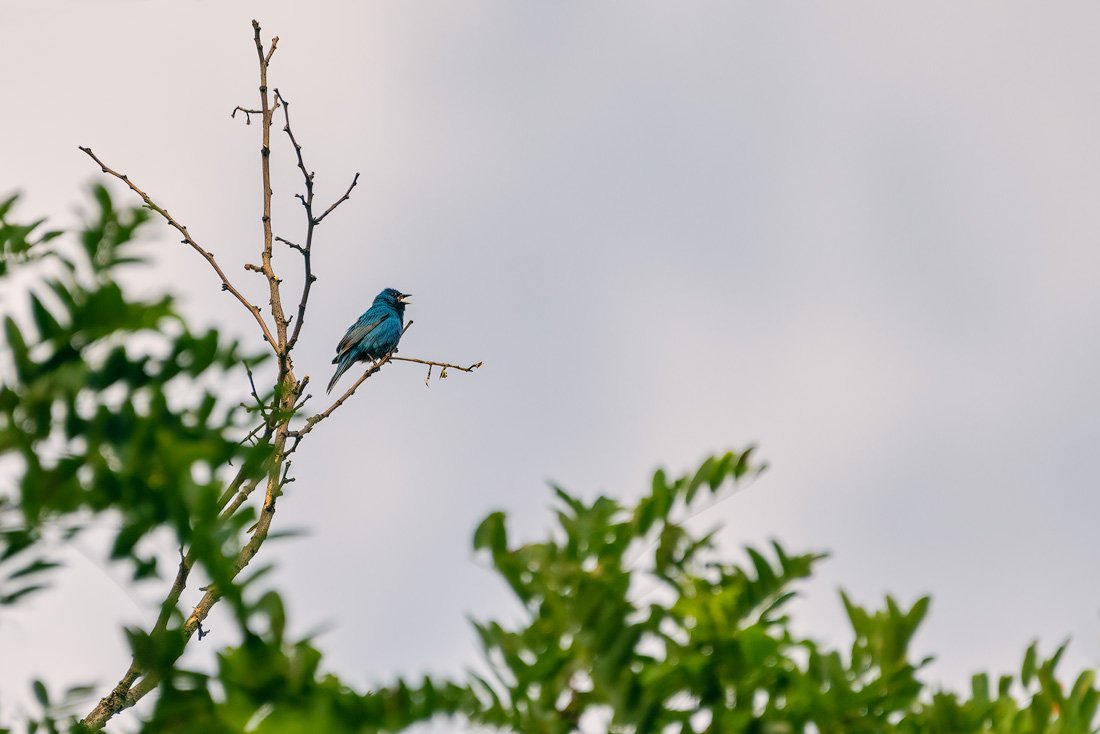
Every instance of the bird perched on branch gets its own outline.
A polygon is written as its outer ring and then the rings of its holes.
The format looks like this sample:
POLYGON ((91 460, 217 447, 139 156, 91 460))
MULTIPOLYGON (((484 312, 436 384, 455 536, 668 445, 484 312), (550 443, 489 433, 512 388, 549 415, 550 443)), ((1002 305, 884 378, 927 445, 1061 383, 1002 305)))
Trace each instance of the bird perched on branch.
POLYGON ((411 296, 388 287, 376 297, 370 307, 347 331, 337 347, 337 354, 331 362, 338 365, 336 371, 328 385, 327 392, 331 390, 342 374, 357 362, 381 359, 396 348, 403 332, 403 317, 405 306, 411 296))

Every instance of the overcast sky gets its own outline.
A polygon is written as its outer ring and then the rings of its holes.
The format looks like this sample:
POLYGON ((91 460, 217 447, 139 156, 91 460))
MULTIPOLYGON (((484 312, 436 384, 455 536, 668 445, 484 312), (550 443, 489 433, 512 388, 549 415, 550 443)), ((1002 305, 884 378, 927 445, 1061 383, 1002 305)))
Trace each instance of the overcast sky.
MULTIPOLYGON (((319 278, 296 366, 323 386, 336 341, 381 288, 414 293, 402 355, 486 365, 425 388, 421 369, 398 364, 383 371, 304 443, 276 525, 307 529, 310 535, 265 547, 299 632, 331 625, 320 639, 329 667, 357 685, 425 671, 451 673, 478 657, 467 618, 513 613, 506 590, 469 552, 472 529, 492 509, 508 510, 521 537, 535 539, 551 526, 549 479, 584 495, 637 496, 658 464, 685 471, 710 452, 756 443, 773 468, 750 488, 692 521, 701 530, 720 523, 725 552, 775 536, 791 549, 832 552, 802 602, 801 628, 836 645, 849 644, 836 587, 869 604, 889 592, 906 602, 931 592, 935 602, 915 652, 938 655, 929 678, 958 686, 976 669, 1014 670, 1033 636, 1048 649, 1072 635, 1068 667, 1100 664, 1100 502, 1094 468, 1100 429, 1100 95, 1100 6, 1084 2, 841 2, 29 3, 0 0, 0 195, 23 190, 22 213, 69 221, 97 172, 76 146, 87 145, 154 195, 256 296, 263 282, 240 269, 261 243, 256 127, 228 117, 235 104, 254 105, 256 63, 249 19, 281 37, 270 80, 285 93, 322 201, 334 199, 361 170, 354 197, 320 227, 313 263, 319 278)), ((62 684, 117 681, 128 660, 120 625, 154 618, 107 578, 123 574, 72 551, 59 588, 0 618, 0 708, 22 701, 31 674, 62 684)), ((247 314, 220 289, 204 263, 159 225, 155 266, 141 278, 176 291, 193 317, 254 339, 247 314)), ((294 240, 302 231, 292 153, 275 141, 275 232, 294 240)), ((215 611, 196 665, 226 640, 230 619, 215 611)), ((292 273, 298 258, 282 251, 275 264, 292 273)))

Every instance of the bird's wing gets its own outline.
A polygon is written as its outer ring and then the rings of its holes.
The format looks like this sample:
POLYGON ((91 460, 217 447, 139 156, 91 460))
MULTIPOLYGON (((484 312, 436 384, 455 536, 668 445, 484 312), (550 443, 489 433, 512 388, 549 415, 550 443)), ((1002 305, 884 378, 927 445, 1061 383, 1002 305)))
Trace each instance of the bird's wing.
POLYGON ((383 315, 368 314, 363 316, 352 326, 347 331, 337 347, 337 357, 341 356, 361 341, 379 326, 385 318, 383 315))

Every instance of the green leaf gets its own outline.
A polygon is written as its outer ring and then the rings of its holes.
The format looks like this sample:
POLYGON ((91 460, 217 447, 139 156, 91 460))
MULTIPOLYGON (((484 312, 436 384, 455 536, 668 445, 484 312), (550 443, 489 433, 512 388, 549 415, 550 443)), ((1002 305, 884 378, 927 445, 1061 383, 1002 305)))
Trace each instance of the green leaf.
POLYGON ((60 332, 61 328, 58 322, 54 317, 45 307, 37 296, 33 293, 30 295, 33 319, 37 328, 40 340, 46 341, 52 338, 60 332))
POLYGON ((256 610, 261 612, 268 617, 272 633, 276 640, 282 640, 284 636, 286 624, 286 614, 284 605, 280 596, 273 591, 269 591, 262 596, 256 606, 256 610))
POLYGON ((1081 672, 1072 687, 1070 697, 1073 699, 1083 699, 1087 692, 1093 688, 1096 677, 1096 671, 1092 670, 1088 670, 1081 672))
POLYGON ((44 683, 40 679, 35 679, 32 684, 33 691, 35 699, 45 708, 49 707, 50 703, 47 689, 44 683))
POLYGON ((983 706, 989 703, 990 699, 990 683, 988 674, 984 673, 980 673, 972 676, 971 685, 972 698, 978 703, 983 706))
POLYGON ((907 636, 911 637, 920 625, 930 609, 931 599, 929 596, 923 596, 916 601, 910 609, 906 617, 907 636))
POLYGON ((689 482, 685 494, 685 502, 691 505, 699 488, 705 485, 709 485, 715 461, 714 457, 708 457, 696 472, 689 482))
POLYGON ((1033 642, 1027 649, 1022 666, 1021 673, 1021 682, 1025 687, 1029 686, 1036 672, 1037 667, 1037 642, 1033 642))
MULTIPOLYGON (((739 456, 733 470, 733 475, 735 479, 739 479, 746 474, 752 469, 751 456, 755 450, 755 446, 750 446, 743 452, 739 456)), ((758 471, 763 469, 761 467, 758 471)))
POLYGON ((571 510, 574 516, 581 514, 584 510, 584 505, 580 500, 572 496, 560 487, 552 486, 552 490, 557 497, 571 510))
POLYGON ((652 484, 651 505, 651 512, 654 520, 658 519, 666 520, 671 510, 674 499, 671 489, 665 480, 663 472, 658 471, 654 476, 652 484))
POLYGON ((31 594, 48 588, 48 584, 34 584, 18 589, 17 591, 4 594, 0 594, 0 605, 13 605, 23 598, 31 594))
POLYGON ((7 316, 4 323, 6 339, 12 356, 19 381, 25 380, 30 366, 27 344, 18 326, 12 317, 7 316))
POLYGON ((745 547, 746 552, 750 557, 752 563, 757 574, 757 580, 770 587, 776 582, 776 576, 774 571, 766 559, 757 551, 751 547, 745 547))
POLYGON ((507 549, 507 535, 505 525, 505 514, 498 511, 491 514, 485 518, 476 530, 474 536, 474 550, 490 550, 494 555, 504 553, 507 549))
POLYGON ((6 217, 13 207, 16 202, 17 202, 20 195, 17 193, 11 195, 6 199, 0 201, 0 222, 6 217))
POLYGON ((14 572, 8 575, 8 580, 14 580, 18 578, 43 572, 60 566, 59 563, 38 559, 14 572))

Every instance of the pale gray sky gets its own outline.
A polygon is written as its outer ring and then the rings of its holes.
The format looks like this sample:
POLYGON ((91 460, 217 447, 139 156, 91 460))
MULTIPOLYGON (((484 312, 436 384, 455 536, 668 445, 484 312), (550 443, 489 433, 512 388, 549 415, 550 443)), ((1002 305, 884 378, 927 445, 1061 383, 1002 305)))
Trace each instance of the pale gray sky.
MULTIPOLYGON (((1034 635, 1049 648, 1072 634, 1070 665, 1100 665, 1099 500, 1093 467, 1100 430, 1100 221, 1099 6, 1086 2, 582 3, 1 2, 0 192, 25 191, 24 214, 70 215, 96 171, 75 147, 86 144, 153 193, 256 294, 261 283, 239 268, 259 247, 256 128, 228 118, 235 104, 252 104, 256 74, 249 19, 281 37, 271 79, 286 95, 322 200, 334 198, 362 171, 353 199, 321 226, 314 264, 320 278, 297 366, 323 385, 334 344, 375 293, 390 285, 416 294, 403 354, 487 365, 426 389, 420 369, 389 367, 303 446, 279 523, 312 531, 267 550, 299 631, 332 624, 320 639, 331 668, 360 686, 395 673, 453 672, 477 657, 467 618, 511 613, 504 587, 469 554, 471 531, 486 512, 505 508, 526 538, 550 527, 548 479, 585 494, 637 495, 658 463, 683 471, 709 452, 756 442, 773 468, 749 490, 695 520, 699 527, 722 523, 725 549, 777 536, 791 549, 833 552, 803 602, 802 627, 841 646, 849 642, 834 589, 842 584, 860 601, 934 593, 933 611, 915 648, 938 655, 931 678, 959 684, 976 668, 1014 669, 1034 635)), ((0 705, 23 699, 30 674, 63 683, 115 681, 127 662, 119 624, 142 614, 95 566, 76 554, 60 588, 0 622, 0 705)), ((192 253, 161 227, 156 269, 143 276, 173 286, 196 317, 251 336, 246 318, 192 253)), ((292 238, 301 231, 292 156, 280 139, 275 149, 276 232, 292 238)), ((215 613, 197 665, 231 624, 215 613)))

